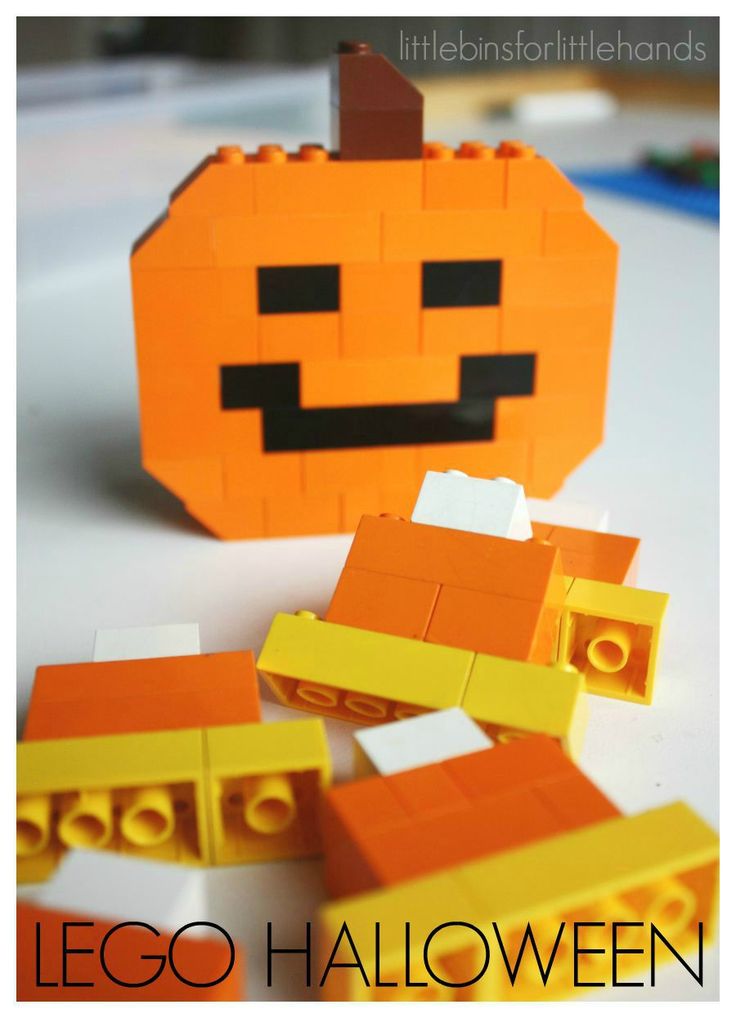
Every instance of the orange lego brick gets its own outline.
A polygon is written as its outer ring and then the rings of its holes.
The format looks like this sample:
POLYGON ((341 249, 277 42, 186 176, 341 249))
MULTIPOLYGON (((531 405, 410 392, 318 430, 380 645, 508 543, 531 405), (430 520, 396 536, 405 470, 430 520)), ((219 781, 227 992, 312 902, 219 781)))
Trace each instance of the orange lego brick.
POLYGON ((133 269, 137 271, 152 268, 205 268, 215 265, 215 243, 211 221, 206 218, 165 218, 148 233, 137 242, 131 257, 133 269))
POLYGON ((641 539, 619 535, 559 526, 554 526, 546 539, 561 550, 563 570, 566 576, 622 584, 632 585, 635 581, 641 539))
POLYGON ((227 501, 237 501, 254 495, 285 496, 292 494, 296 496, 302 494, 303 469, 303 455, 298 453, 277 453, 269 456, 254 454, 226 454, 224 462, 224 496, 227 501))
POLYGON ((16 914, 16 995, 18 1001, 232 1001, 243 999, 245 963, 241 947, 227 942, 221 933, 212 930, 206 937, 194 937, 184 932, 155 931, 140 924, 120 926, 117 919, 104 920, 47 909, 19 902, 16 914), (103 968, 102 951, 107 972, 103 968))
POLYGON ((504 263, 504 273, 502 281, 502 303, 504 307, 521 306, 582 306, 603 304, 613 291, 616 277, 616 254, 593 254, 585 257, 579 255, 534 257, 509 256, 504 263))
POLYGON ((607 251, 615 254, 619 248, 612 239, 585 211, 581 210, 549 210, 545 211, 543 253, 547 255, 562 255, 588 253, 607 251))
POLYGON ((337 357, 340 349, 340 315, 331 311, 304 315, 282 314, 272 314, 261 316, 258 322, 258 353, 260 361, 269 363, 290 362, 307 362, 314 359, 323 360, 337 357))
MULTIPOLYGON (((364 448, 352 450, 315 450, 304 454, 304 489, 308 495, 347 490, 354 494, 358 504, 362 484, 374 491, 400 489, 411 494, 408 516, 413 506, 419 481, 419 472, 415 450, 410 447, 364 448)), ((390 500, 376 503, 376 515, 387 509, 394 511, 396 507, 394 502, 390 500)), ((371 511, 371 502, 364 504, 361 515, 371 511)))
POLYGON ((428 209, 502 209, 505 205, 507 160, 496 158, 494 150, 480 143, 466 143, 455 153, 452 149, 438 143, 425 145, 424 174, 424 207, 428 209))
POLYGON ((582 393, 588 398, 595 397, 601 406, 605 403, 604 397, 607 385, 610 351, 608 346, 604 345, 599 347, 581 348, 570 347, 546 348, 538 353, 535 368, 535 395, 542 397, 560 396, 572 393, 582 393))
POLYGON ((536 736, 453 758, 438 765, 430 765, 384 777, 376 776, 331 788, 325 795, 322 814, 326 882, 330 894, 338 897, 398 883, 459 864, 614 817, 620 812, 547 736, 536 736))
POLYGON ((501 398, 496 401, 495 408, 496 431, 500 439, 522 439, 537 440, 541 437, 575 435, 588 432, 601 433, 605 405, 598 395, 583 391, 572 395, 501 398))
POLYGON ((265 513, 265 499, 259 496, 234 501, 186 501, 187 512, 205 528, 221 540, 240 540, 250 538, 262 538, 266 536, 265 513))
POLYGON ((348 262, 379 261, 380 254, 381 219, 377 213, 353 213, 342 215, 258 215, 251 218, 230 217, 213 220, 212 230, 215 264, 222 267, 340 264, 348 262))
POLYGON ((416 579, 410 579, 346 567, 342 572, 325 616, 327 621, 421 640, 425 638, 440 588, 438 584, 416 579))
MULTIPOLYGON (((184 268, 180 267, 139 270, 134 262, 132 275, 133 281, 133 306, 137 323, 149 322, 151 326, 185 325, 193 320, 199 323, 215 319, 223 312, 223 307, 220 275, 215 268, 184 268)), ((255 289, 253 289, 253 315, 255 316, 255 289)))
POLYGON ((429 355, 453 354, 457 355, 476 354, 487 354, 500 352, 500 333, 501 309, 496 307, 479 307, 475 308, 436 308, 422 310, 421 335, 422 352, 429 355))
POLYGON ((261 214, 305 214, 309 215, 351 213, 361 213, 371 209, 381 211, 419 209, 422 205, 423 176, 421 160, 400 160, 342 161, 327 157, 327 153, 313 146, 304 146, 307 155, 317 155, 314 161, 296 156, 283 163, 254 163, 256 211, 261 214))
POLYGON ((507 178, 506 203, 509 208, 516 209, 524 208, 567 209, 577 210, 583 208, 583 195, 550 161, 542 157, 538 157, 531 159, 507 159, 507 178))
POLYGON ((173 217, 185 216, 190 217, 211 217, 231 215, 245 216, 255 210, 254 189, 254 164, 246 162, 242 150, 238 151, 233 147, 222 147, 219 156, 209 157, 173 192, 169 206, 169 215, 173 217))
POLYGON ((401 263, 385 263, 349 264, 342 266, 340 279, 341 325, 341 354, 346 357, 365 358, 397 357, 418 354, 420 350, 421 274, 420 261, 401 263))
POLYGON ((146 470, 164 484, 169 490, 180 497, 185 498, 191 495, 197 498, 221 500, 224 496, 223 462, 214 458, 196 460, 176 459, 162 460, 150 459, 146 461, 146 470))
POLYGON ((302 364, 300 401, 301 407, 376 406, 412 403, 454 402, 460 397, 460 380, 459 361, 457 357, 426 357, 394 358, 382 361, 375 359, 343 359, 332 361, 306 361, 302 364))
POLYGON ((427 642, 467 649, 496 656, 545 664, 550 664, 556 646, 557 630, 561 613, 561 603, 552 613, 553 618, 548 620, 544 602, 526 601, 502 595, 442 586, 425 637, 427 642))
POLYGON ((51 739, 202 727, 260 721, 260 704, 256 671, 252 651, 160 658, 44 666, 37 668, 24 733, 24 740, 51 739))
POLYGON ((527 256, 541 254, 543 228, 542 213, 533 209, 497 210, 483 210, 474 211, 463 210, 385 213, 383 220, 382 259, 386 261, 480 259, 504 259, 510 256, 527 256))
POLYGON ((270 496, 265 497, 265 536, 272 537, 303 534, 339 533, 341 529, 341 503, 337 494, 319 496, 303 495, 299 497, 286 495, 270 496))
POLYGON ((548 351, 553 355, 558 351, 577 350, 582 354, 589 349, 608 349, 610 345, 613 319, 613 301, 600 301, 597 305, 563 306, 503 306, 501 313, 500 348, 504 353, 538 351, 541 358, 536 370, 541 371, 541 359, 548 351))
POLYGON ((417 579, 530 601, 562 601, 564 590, 559 552, 554 548, 529 542, 517 542, 446 528, 412 523, 399 519, 365 516, 361 522, 346 561, 349 567, 417 579))

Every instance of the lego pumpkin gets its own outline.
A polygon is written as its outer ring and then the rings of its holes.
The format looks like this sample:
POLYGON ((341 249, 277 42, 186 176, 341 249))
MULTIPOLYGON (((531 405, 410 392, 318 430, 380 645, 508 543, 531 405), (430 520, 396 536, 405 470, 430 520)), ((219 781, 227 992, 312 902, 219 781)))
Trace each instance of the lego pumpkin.
POLYGON ((333 64, 333 152, 312 144, 288 155, 277 145, 262 145, 254 156, 230 145, 205 160, 172 195, 168 212, 134 246, 132 266, 144 467, 184 502, 189 513, 220 538, 238 538, 352 531, 363 513, 409 512, 425 471, 457 468, 478 476, 511 476, 535 495, 549 497, 602 438, 617 256, 617 246, 584 209, 582 194, 547 160, 517 141, 494 147, 466 141, 457 149, 422 141, 422 96, 387 60, 364 44, 342 44, 333 64))

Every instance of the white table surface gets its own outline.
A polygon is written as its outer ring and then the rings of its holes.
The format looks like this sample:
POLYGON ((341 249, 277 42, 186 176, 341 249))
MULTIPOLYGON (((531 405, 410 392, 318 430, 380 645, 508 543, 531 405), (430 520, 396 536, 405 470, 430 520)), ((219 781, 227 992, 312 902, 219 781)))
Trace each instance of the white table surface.
MULTIPOLYGON (((346 535, 222 544, 207 536, 139 465, 136 385, 127 261, 130 242, 164 207, 167 194, 201 157, 221 142, 237 142, 250 149, 262 141, 326 140, 322 104, 295 82, 294 94, 305 110, 304 129, 240 127, 229 105, 217 128, 217 95, 194 117, 181 108, 105 117, 96 109, 65 118, 62 111, 21 116, 19 136, 19 472, 18 703, 22 721, 37 664, 91 660, 94 631, 98 627, 198 621, 205 652, 260 646, 275 611, 324 610, 351 541, 346 535)), ((605 443, 568 480, 559 496, 609 507, 612 531, 643 538, 639 585, 672 594, 654 704, 649 708, 594 697, 582 767, 626 813, 683 798, 713 825, 718 821, 717 753, 717 229, 703 221, 590 192, 587 207, 621 245, 620 281, 605 443)), ((318 861, 254 866, 209 875, 213 915, 247 946, 250 998, 299 997, 300 989, 285 970, 274 990, 265 989, 265 921, 271 918, 286 935, 310 915, 322 895, 318 861)), ((640 110, 597 125, 533 126, 523 137, 565 166, 621 164, 651 144, 676 146, 717 137, 717 121, 710 115, 640 110)), ((708 951, 704 992, 677 968, 664 969, 648 999, 716 999, 718 959, 708 951)), ((429 124, 428 137, 498 139, 521 133, 514 123, 429 124)), ((337 778, 351 774, 351 725, 327 722, 337 778)), ((267 721, 296 716, 264 691, 264 715, 267 721)), ((308 79, 318 99, 326 95, 326 82, 319 74, 308 79)), ((633 999, 643 991, 617 990, 600 998, 633 999)))

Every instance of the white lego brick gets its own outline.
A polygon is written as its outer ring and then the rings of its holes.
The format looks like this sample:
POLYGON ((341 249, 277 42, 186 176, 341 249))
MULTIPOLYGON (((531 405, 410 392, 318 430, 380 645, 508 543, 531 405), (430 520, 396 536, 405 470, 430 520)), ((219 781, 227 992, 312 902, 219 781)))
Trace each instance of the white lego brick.
POLYGON ((376 773, 386 775, 435 763, 491 747, 494 743, 471 718, 459 707, 424 714, 410 718, 360 730, 354 734, 356 752, 355 757, 356 773, 358 777, 376 773))
POLYGON ((432 471, 426 473, 411 517, 412 522, 427 524, 523 541, 533 537, 523 486, 505 478, 486 479, 471 477, 459 471, 449 470, 443 473, 432 471))
POLYGON ((173 931, 188 923, 206 918, 208 903, 206 870, 128 857, 115 853, 74 850, 67 853, 50 879, 46 883, 18 886, 18 897, 41 907, 84 914, 92 918, 147 922, 160 930, 173 931))
POLYGON ((97 630, 94 644, 93 661, 98 662, 196 655, 200 653, 199 625, 195 623, 189 624, 170 624, 145 627, 129 627, 97 630))
POLYGON ((531 518, 536 522, 601 532, 608 532, 609 524, 609 510, 580 502, 573 502, 528 498, 527 505, 531 518))

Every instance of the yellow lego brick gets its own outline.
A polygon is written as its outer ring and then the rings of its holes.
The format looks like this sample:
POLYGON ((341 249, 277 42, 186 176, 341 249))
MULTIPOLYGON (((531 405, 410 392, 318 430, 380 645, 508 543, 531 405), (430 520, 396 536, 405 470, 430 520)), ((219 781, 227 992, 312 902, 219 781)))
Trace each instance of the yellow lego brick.
POLYGON ((320 790, 329 784, 331 773, 329 751, 321 719, 271 724, 252 724, 196 729, 25 742, 17 746, 17 851, 19 883, 47 880, 67 847, 95 848, 183 864, 226 864, 311 855, 318 851, 317 806, 320 790))
POLYGON ((561 623, 557 658, 560 663, 575 665, 584 676, 589 693, 650 705, 652 699, 662 625, 670 595, 587 579, 574 579, 566 595, 561 623))
POLYGON ((17 746, 17 843, 19 883, 47 877, 67 847, 76 847, 112 850, 147 858, 194 864, 205 862, 210 852, 204 800, 202 738, 200 730, 173 731, 26 742, 17 746))
POLYGON ((329 784, 331 772, 330 756, 323 723, 318 719, 264 724, 250 724, 209 728, 205 733, 208 796, 211 806, 212 828, 212 861, 217 864, 236 864, 266 859, 301 857, 317 854, 320 847, 317 813, 320 791, 329 784))
POLYGON ((461 705, 468 714, 483 726, 494 739, 501 741, 530 734, 546 734, 558 740, 573 760, 579 758, 588 717, 588 705, 583 677, 576 671, 478 654, 472 668, 470 678, 461 705))
MULTIPOLYGON (((638 952, 617 955, 618 980, 624 981, 649 965, 652 923, 682 956, 698 946, 698 924, 702 922, 704 943, 715 933, 718 872, 718 836, 683 803, 676 803, 631 817, 618 817, 416 880, 323 906, 319 916, 320 978, 345 923, 353 945, 343 936, 332 961, 354 962, 357 953, 371 984, 367 988, 357 969, 330 969, 321 990, 325 999, 553 1000, 579 993, 572 976, 574 922, 605 923, 604 927, 585 930, 579 947, 604 947, 604 954, 579 954, 579 981, 611 983, 611 923, 644 923, 637 927, 618 927, 618 947, 638 952), (529 923, 545 968, 558 942, 545 988, 529 942, 524 946, 514 986, 506 972, 493 923, 513 968, 529 923), (429 984, 423 988, 406 987, 406 923, 411 924, 411 978, 429 984), (383 982, 398 981, 398 988, 376 987, 376 971, 383 982), (445 988, 436 978, 470 985, 445 988), (483 973, 486 955, 491 961, 483 973), (452 924, 435 933, 443 923, 452 924)), ((657 967, 673 956, 660 946, 656 956, 657 967)))
POLYGON ((274 618, 257 663, 258 668, 281 701, 287 705, 362 724, 383 722, 426 711, 460 705, 465 690, 474 656, 472 652, 322 621, 314 613, 280 614, 274 618))

